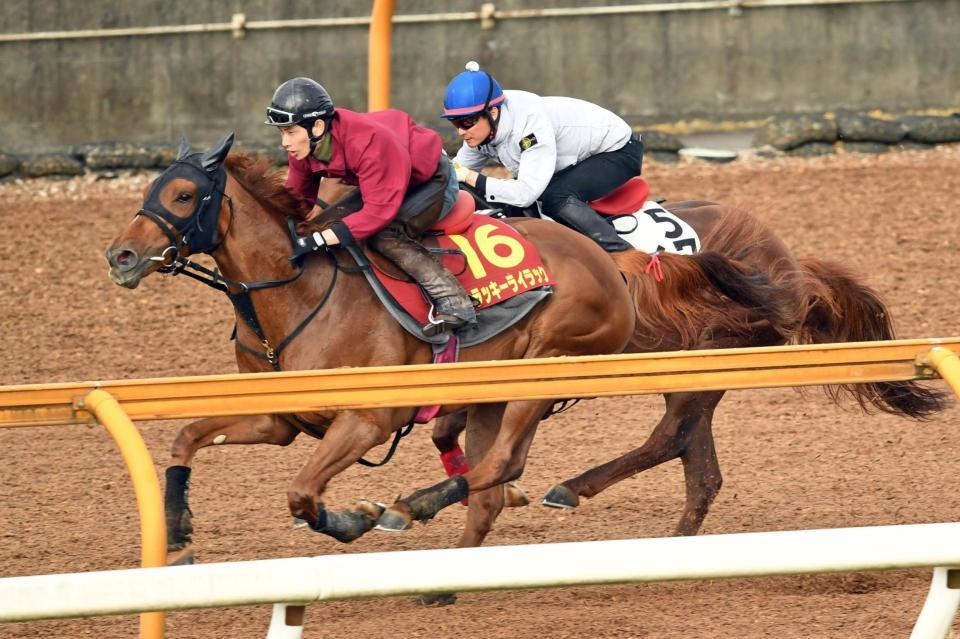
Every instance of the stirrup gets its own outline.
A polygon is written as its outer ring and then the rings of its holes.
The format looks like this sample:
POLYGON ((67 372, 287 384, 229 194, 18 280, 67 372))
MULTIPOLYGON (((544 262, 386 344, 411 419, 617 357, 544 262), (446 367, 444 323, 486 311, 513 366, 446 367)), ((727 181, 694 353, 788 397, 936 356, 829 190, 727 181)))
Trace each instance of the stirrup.
POLYGON ((428 323, 423 326, 422 330, 427 337, 433 337, 442 333, 448 330, 452 331, 460 328, 468 324, 468 320, 445 314, 442 318, 437 317, 434 312, 435 306, 431 304, 428 313, 428 323))

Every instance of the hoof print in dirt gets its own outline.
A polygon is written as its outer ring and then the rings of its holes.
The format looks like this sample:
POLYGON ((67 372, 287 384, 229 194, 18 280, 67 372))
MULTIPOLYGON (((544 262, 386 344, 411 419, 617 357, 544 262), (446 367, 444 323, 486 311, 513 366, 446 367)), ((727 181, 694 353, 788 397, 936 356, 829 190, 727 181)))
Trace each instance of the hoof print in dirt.
POLYGON ((443 593, 439 594, 422 595, 414 599, 415 602, 426 607, 436 607, 452 605, 456 602, 457 596, 452 593, 443 593))

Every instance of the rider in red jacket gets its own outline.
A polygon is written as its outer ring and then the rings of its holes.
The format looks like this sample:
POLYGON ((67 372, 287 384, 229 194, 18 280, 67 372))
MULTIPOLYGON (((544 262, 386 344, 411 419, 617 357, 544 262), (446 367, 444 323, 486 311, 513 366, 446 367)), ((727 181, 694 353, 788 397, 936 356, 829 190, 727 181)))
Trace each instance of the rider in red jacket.
POLYGON ((307 78, 294 78, 279 86, 267 111, 266 124, 278 127, 283 148, 288 152, 288 187, 314 208, 307 218, 315 217, 326 204, 316 200, 321 177, 339 178, 343 183, 358 186, 363 206, 322 232, 300 239, 300 250, 351 244, 364 239, 419 283, 434 302, 431 320, 422 330, 430 336, 475 322, 476 316, 471 298, 448 270, 418 242, 419 237, 451 209, 456 200, 458 185, 454 168, 443 153, 440 137, 435 131, 416 125, 407 113, 395 110, 370 113, 360 113, 335 108, 329 94, 321 85, 307 78))

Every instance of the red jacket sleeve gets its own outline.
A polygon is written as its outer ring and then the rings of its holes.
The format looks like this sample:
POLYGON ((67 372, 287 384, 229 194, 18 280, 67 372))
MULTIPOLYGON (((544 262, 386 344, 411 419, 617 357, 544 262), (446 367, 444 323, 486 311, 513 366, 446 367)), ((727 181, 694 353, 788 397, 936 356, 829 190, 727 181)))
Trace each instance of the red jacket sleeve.
POLYGON ((333 229, 342 243, 363 240, 375 234, 389 224, 397 216, 411 179, 411 160, 408 152, 394 135, 370 132, 352 136, 345 151, 346 161, 351 171, 356 175, 363 201, 363 208, 343 219, 343 223, 335 225, 333 229), (353 237, 344 237, 344 229, 353 237))
POLYGON ((286 187, 298 196, 302 198, 309 208, 312 208, 316 202, 321 176, 312 172, 308 160, 298 160, 291 156, 288 156, 288 172, 286 182, 286 187))

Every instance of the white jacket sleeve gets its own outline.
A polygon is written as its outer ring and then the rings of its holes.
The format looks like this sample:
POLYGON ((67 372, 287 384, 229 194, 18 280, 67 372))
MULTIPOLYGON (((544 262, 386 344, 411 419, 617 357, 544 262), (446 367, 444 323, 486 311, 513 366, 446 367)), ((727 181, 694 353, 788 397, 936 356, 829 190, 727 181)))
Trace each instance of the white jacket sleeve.
POLYGON ((519 207, 526 207, 531 205, 540 197, 554 175, 557 158, 557 148, 552 124, 545 113, 539 112, 530 116, 519 137, 509 143, 518 144, 519 164, 516 179, 504 179, 486 178, 484 198, 492 204, 503 203, 519 207))
POLYGON ((475 149, 470 148, 465 142, 457 153, 454 159, 462 165, 467 168, 478 172, 485 167, 489 158, 481 152, 475 149))

